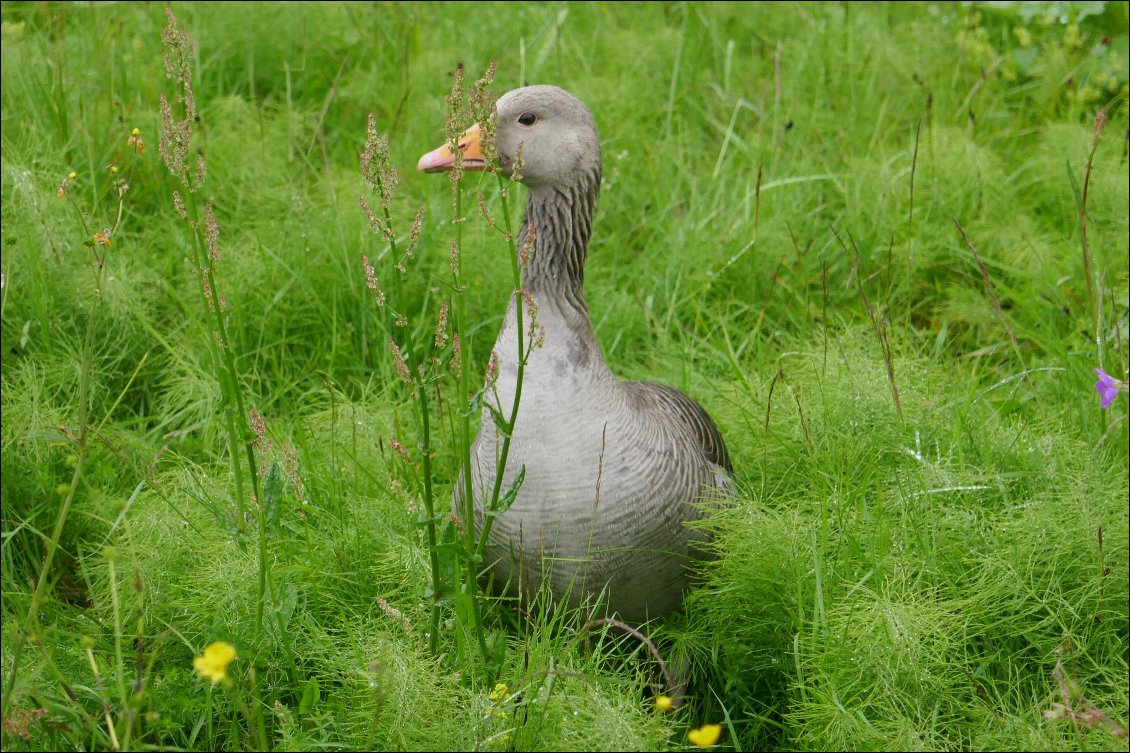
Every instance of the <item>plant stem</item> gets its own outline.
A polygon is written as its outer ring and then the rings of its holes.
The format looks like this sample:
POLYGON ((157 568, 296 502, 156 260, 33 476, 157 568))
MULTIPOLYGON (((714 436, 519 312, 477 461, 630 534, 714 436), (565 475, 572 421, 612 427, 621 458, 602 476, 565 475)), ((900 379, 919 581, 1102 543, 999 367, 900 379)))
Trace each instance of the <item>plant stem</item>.
MULTIPOLYGON (((430 419, 427 392, 427 381, 418 367, 425 359, 418 359, 414 348, 411 327, 405 326, 405 346, 402 352, 419 402, 421 425, 419 440, 422 457, 424 478, 423 501, 425 512, 425 524, 432 581, 432 599, 429 640, 429 648, 432 653, 437 651, 440 619, 440 584, 433 488, 432 482, 430 434, 430 419)), ((386 201, 381 201, 386 227, 391 228, 391 214, 386 201)), ((400 256, 394 235, 389 241, 391 257, 395 260, 400 256)), ((396 278, 398 290, 402 289, 402 282, 398 273, 396 278)))
MULTIPOLYGON (((244 518, 246 501, 242 465, 239 457, 241 445, 246 458, 257 513, 258 533, 258 588, 255 621, 252 645, 256 660, 262 648, 264 614, 268 591, 266 516, 259 495, 258 474, 253 441, 234 357, 221 306, 221 294, 216 282, 214 267, 202 235, 201 224, 198 220, 193 229, 193 245, 197 264, 203 274, 200 285, 206 306, 213 314, 215 329, 210 344, 217 366, 217 373, 224 401, 225 425, 229 440, 229 451, 236 489, 236 509, 241 523, 244 518)), ((255 714, 260 734, 260 749, 267 750, 267 740, 258 689, 253 682, 253 694, 256 699, 255 714)), ((191 217, 200 217, 195 193, 189 192, 191 217)))
POLYGON ((40 606, 47 590, 47 584, 60 539, 83 472, 88 451, 88 426, 87 404, 93 357, 93 338, 101 308, 101 279, 104 266, 99 262, 96 273, 96 299, 87 323, 79 375, 77 455, 75 466, 65 499, 56 517, 51 536, 47 543, 45 558, 29 606, 23 629, 19 634, 13 651, 11 669, 0 710, 0 716, 7 719, 14 697, 13 690, 22 652, 30 633, 37 628, 40 606))
POLYGON ((508 192, 505 180, 501 173, 496 173, 500 188, 506 237, 508 241, 515 289, 514 298, 516 313, 516 329, 518 357, 516 383, 514 397, 509 418, 505 419, 503 429, 503 445, 496 464, 496 472, 493 488, 485 511, 483 528, 475 552, 475 560, 480 562, 483 558, 494 516, 487 513, 495 511, 499 503, 502 484, 511 442, 520 404, 525 367, 528 356, 528 349, 524 339, 524 329, 523 300, 521 294, 521 275, 509 211, 508 192))
MULTIPOLYGON (((456 482, 463 485, 463 513, 466 552, 475 552, 475 516, 472 474, 470 412, 465 409, 460 411, 460 440, 459 444, 462 472, 456 482)), ((480 559, 468 555, 465 564, 465 584, 472 608, 472 630, 476 637, 480 653, 485 663, 490 663, 490 652, 486 642, 478 585, 480 559)), ((456 258, 455 283, 457 305, 455 318, 458 328, 462 329, 465 318, 465 302, 462 283, 462 181, 456 181, 454 186, 455 196, 455 244, 459 252, 456 258)), ((459 369, 459 400, 465 400, 470 391, 469 347, 466 356, 461 355, 459 369)), ((461 341, 461 348, 470 345, 461 341)))

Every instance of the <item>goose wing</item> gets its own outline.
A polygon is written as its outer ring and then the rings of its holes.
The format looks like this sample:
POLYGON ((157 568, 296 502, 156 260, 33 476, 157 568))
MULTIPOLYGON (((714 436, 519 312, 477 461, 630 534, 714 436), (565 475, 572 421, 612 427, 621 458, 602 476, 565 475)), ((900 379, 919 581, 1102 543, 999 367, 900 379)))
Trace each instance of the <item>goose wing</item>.
POLYGON ((722 468, 732 477, 733 471, 731 459, 720 432, 712 418, 698 402, 684 393, 670 386, 649 382, 626 382, 625 386, 633 396, 639 408, 657 416, 661 422, 668 424, 691 438, 702 451, 705 459, 722 468))

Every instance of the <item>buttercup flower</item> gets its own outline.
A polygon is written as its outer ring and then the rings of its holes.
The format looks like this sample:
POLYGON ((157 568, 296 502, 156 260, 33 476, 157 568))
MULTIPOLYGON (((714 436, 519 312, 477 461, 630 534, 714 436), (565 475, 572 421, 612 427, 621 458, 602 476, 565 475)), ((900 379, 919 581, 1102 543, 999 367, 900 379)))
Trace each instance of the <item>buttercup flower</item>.
POLYGON ((671 697, 664 695, 660 695, 655 700, 655 705, 658 710, 662 712, 669 711, 673 706, 674 702, 671 697))
POLYGON ((707 724, 697 729, 691 730, 688 734, 688 740, 697 747, 706 748, 715 745, 721 734, 721 726, 716 724, 707 724))
POLYGON ((1127 389, 1127 383, 1116 379, 1097 367, 1095 371, 1099 378, 1098 382, 1094 385, 1102 400, 1101 406, 1104 410, 1109 407, 1118 393, 1119 392, 1127 389))
POLYGON ((198 674, 202 677, 210 679, 213 685, 227 678, 227 667, 236 657, 236 650, 231 644, 224 642, 213 642, 205 648, 203 655, 194 659, 194 666, 198 674))

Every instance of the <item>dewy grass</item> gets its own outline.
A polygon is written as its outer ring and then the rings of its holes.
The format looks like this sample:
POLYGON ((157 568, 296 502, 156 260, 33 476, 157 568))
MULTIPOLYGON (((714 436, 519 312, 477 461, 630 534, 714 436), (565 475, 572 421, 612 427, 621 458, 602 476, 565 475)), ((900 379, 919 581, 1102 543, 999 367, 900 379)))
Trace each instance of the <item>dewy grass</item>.
POLYGON ((716 749, 1126 750, 1128 699, 1128 544, 1127 238, 1126 88, 1126 4, 1041 5, 646 4, 443 4, 182 5, 175 14, 199 52, 190 69, 196 108, 185 166, 192 182, 200 149, 209 169, 195 206, 160 158, 161 93, 184 119, 164 67, 159 4, 7 4, 2 5, 0 371, 0 572, 4 749, 690 749, 689 732, 720 725, 716 749), (482 71, 497 59, 498 92, 530 82, 563 85, 594 110, 606 167, 586 272, 586 295, 604 358, 624 377, 670 383, 700 398, 727 437, 741 494, 706 521, 716 544, 681 614, 648 634, 668 664, 689 658, 687 704, 664 713, 652 697, 655 663, 646 648, 611 631, 579 636, 577 614, 466 596, 477 567, 467 510, 445 544, 449 499, 481 420, 464 408, 489 366, 500 313, 515 287, 500 193, 522 189, 467 172, 456 195, 411 170, 420 154, 481 118, 465 112, 444 131, 451 70, 482 71), (401 178, 389 207, 399 258, 357 208, 357 159, 371 111, 401 178), (427 372, 428 453, 419 445, 419 403, 397 373, 387 334, 427 372), (443 595, 434 631, 432 550, 422 527, 424 459, 429 459, 443 595), (193 663, 215 641, 235 647, 226 685, 198 676, 193 663), (206 289, 227 302, 219 317, 204 291, 209 201, 223 257, 206 289), (287 443, 303 485, 264 481, 287 443), (245 442, 255 443, 265 525, 260 529, 245 442), (357 262, 368 255, 383 309, 357 262), (888 365, 898 379, 901 421, 890 393, 888 365), (861 284, 886 338, 878 336, 858 289, 861 284), (956 217, 977 251, 979 266, 950 219, 956 217), (196 231, 176 215, 175 188, 196 231))

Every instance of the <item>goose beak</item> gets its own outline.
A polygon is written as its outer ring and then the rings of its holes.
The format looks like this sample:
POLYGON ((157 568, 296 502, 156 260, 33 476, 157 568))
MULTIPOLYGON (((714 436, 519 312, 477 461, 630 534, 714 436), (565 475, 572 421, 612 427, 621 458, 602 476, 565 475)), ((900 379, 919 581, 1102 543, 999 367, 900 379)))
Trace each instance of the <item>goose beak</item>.
MULTIPOLYGON (((462 155, 462 165, 464 170, 486 170, 486 163, 481 150, 481 137, 480 126, 476 124, 467 129, 458 139, 458 148, 462 155)), ((448 143, 421 156, 416 169, 428 172, 451 171, 454 167, 455 155, 448 143)))

